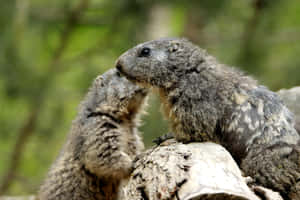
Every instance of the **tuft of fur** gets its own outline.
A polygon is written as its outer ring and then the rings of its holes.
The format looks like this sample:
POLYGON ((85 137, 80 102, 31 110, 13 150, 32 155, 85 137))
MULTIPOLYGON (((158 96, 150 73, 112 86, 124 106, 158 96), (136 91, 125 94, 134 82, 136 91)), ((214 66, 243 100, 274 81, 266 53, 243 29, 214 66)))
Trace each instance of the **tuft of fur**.
MULTIPOLYGON (((277 95, 263 86, 258 85, 254 79, 233 68, 220 64, 214 57, 185 39, 167 38, 140 44, 121 55, 116 64, 117 69, 129 79, 146 87, 151 87, 160 94, 166 117, 170 119, 171 125, 176 139, 183 142, 200 141, 213 141, 221 144, 227 148, 244 171, 246 175, 254 177, 256 181, 266 186, 281 192, 284 197, 295 195, 291 191, 297 191, 292 187, 300 183, 300 157, 299 146, 300 137, 294 127, 293 115, 282 102, 277 95)), ((300 196, 300 191, 296 194, 300 196)))
POLYGON ((81 200, 85 199, 96 200, 112 200, 118 198, 118 192, 121 182, 129 176, 132 170, 132 163, 136 156, 143 150, 144 146, 138 131, 140 113, 142 113, 147 91, 133 84, 124 77, 121 77, 119 73, 114 68, 102 75, 97 77, 94 82, 87 95, 81 104, 79 110, 77 117, 74 121, 66 143, 57 159, 53 164, 44 183, 41 187, 38 197, 41 200, 81 200))

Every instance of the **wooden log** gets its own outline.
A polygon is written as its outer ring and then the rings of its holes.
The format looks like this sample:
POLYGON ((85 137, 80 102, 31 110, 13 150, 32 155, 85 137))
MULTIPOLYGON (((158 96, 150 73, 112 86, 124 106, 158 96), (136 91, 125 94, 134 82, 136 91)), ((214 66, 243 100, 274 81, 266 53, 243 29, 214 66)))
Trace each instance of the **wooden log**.
POLYGON ((230 154, 220 145, 213 143, 192 143, 186 144, 178 143, 173 141, 173 143, 152 148, 148 150, 136 161, 134 170, 127 185, 122 190, 122 195, 121 199, 128 200, 137 200, 144 199, 148 200, 171 199, 191 200, 202 199, 215 199, 254 200, 260 199, 251 191, 242 175, 240 170, 230 154))

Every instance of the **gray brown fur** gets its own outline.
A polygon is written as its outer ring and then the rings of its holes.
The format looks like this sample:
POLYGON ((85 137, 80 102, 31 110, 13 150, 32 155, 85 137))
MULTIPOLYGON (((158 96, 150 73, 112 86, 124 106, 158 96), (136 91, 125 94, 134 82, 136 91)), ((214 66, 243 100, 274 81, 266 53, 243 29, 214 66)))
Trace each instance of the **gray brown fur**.
POLYGON ((146 90, 139 87, 133 84, 124 77, 120 77, 119 73, 114 69, 96 78, 90 90, 84 100, 81 104, 77 118, 74 121, 66 143, 59 156, 52 166, 44 183, 41 188, 38 196, 40 200, 81 200, 85 199, 94 200, 108 200, 117 199, 119 186, 122 180, 126 179, 130 175, 132 168, 132 162, 144 147, 137 128, 139 124, 139 115, 142 111, 142 107, 146 96, 146 90))
POLYGON ((185 39, 170 38, 151 41, 138 45, 121 55, 116 64, 119 71, 133 81, 147 87, 151 87, 159 93, 164 107, 165 114, 171 123, 176 139, 183 142, 200 141, 213 141, 221 144, 226 147, 247 175, 255 178, 260 184, 278 191, 287 199, 293 195, 300 199, 300 191, 296 192, 295 186, 300 183, 300 137, 294 127, 293 114, 289 111, 276 94, 257 84, 255 80, 237 70, 219 63, 214 57, 185 39))

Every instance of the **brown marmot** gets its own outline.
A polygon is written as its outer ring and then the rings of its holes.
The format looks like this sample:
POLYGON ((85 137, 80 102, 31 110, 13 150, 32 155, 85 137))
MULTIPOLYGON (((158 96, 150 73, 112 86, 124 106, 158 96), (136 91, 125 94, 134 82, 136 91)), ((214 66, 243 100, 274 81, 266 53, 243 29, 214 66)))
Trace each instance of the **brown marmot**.
POLYGON ((121 181, 129 176, 132 170, 132 162, 136 155, 140 153, 144 146, 137 129, 139 122, 139 114, 142 112, 147 90, 140 88, 123 77, 114 69, 112 69, 102 75, 97 77, 84 100, 81 104, 77 117, 74 121, 66 143, 57 159, 52 166, 45 181, 41 187, 38 197, 41 200, 81 200, 85 199, 94 200, 112 200, 118 198, 118 189, 121 181))
POLYGON ((277 95, 266 88, 257 84, 255 80, 235 69, 221 64, 204 50, 184 39, 166 38, 140 44, 121 55, 116 64, 117 69, 129 79, 145 87, 150 87, 159 92, 165 113, 171 124, 174 133, 177 140, 185 142, 196 141, 213 141, 221 144, 226 147, 243 170, 247 176, 252 176, 259 183, 266 187, 280 192, 286 198, 300 199, 300 137, 294 127, 294 121, 292 113, 285 106, 277 95))

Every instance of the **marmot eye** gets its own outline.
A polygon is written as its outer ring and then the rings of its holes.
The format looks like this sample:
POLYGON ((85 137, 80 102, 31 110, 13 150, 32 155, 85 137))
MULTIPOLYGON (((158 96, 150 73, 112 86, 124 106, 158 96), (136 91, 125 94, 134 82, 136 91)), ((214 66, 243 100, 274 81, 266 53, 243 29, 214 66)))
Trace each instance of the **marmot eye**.
POLYGON ((144 47, 140 52, 138 56, 141 57, 148 57, 150 55, 151 49, 147 47, 144 47))

